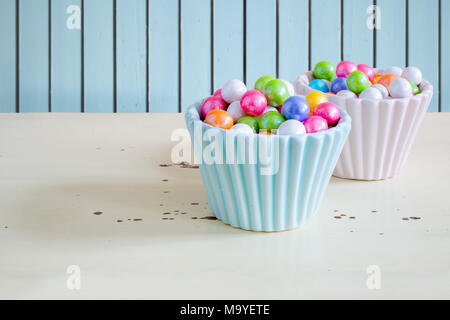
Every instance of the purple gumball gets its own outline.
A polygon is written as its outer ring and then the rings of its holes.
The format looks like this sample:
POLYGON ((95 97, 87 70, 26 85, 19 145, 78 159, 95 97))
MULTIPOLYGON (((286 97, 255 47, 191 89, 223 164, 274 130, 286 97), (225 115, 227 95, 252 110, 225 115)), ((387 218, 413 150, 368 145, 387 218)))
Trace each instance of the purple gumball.
POLYGON ((348 80, 344 77, 339 77, 335 79, 334 79, 331 85, 331 91, 336 94, 340 91, 344 90, 348 90, 347 81, 348 80))
POLYGON ((292 96, 286 99, 282 107, 282 114, 288 119, 294 119, 300 121, 304 121, 308 117, 310 112, 310 108, 308 104, 303 97, 299 96, 292 96))

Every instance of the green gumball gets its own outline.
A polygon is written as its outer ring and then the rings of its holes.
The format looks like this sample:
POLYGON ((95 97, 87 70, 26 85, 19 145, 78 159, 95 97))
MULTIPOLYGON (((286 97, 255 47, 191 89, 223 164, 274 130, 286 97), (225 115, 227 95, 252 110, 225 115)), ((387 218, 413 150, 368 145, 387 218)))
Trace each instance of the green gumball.
POLYGON ((268 131, 272 130, 276 130, 285 120, 285 118, 279 112, 275 111, 271 111, 266 113, 259 119, 259 129, 262 130, 268 130, 268 131))
POLYGON ((238 123, 241 123, 246 124, 252 128, 255 133, 259 131, 259 127, 258 120, 256 117, 248 116, 244 116, 238 120, 238 123))
POLYGON ((416 95, 420 93, 420 90, 418 86, 412 82, 410 80, 410 82, 412 89, 413 94, 416 95))
POLYGON ((267 82, 264 88, 263 92, 266 98, 269 105, 273 107, 280 107, 289 96, 289 91, 287 85, 281 80, 274 79, 267 82))
POLYGON ((327 61, 322 61, 318 63, 317 63, 315 67, 314 66, 313 74, 316 79, 322 79, 326 80, 331 81, 335 78, 336 72, 335 68, 333 64, 327 61))
POLYGON ((273 76, 268 75, 260 77, 255 83, 254 88, 256 90, 264 90, 265 87, 268 82, 275 79, 273 76))
POLYGON ((347 79, 347 85, 349 89, 350 90, 355 93, 358 94, 370 87, 371 83, 368 78, 366 74, 361 71, 355 71, 350 74, 349 75, 347 79))

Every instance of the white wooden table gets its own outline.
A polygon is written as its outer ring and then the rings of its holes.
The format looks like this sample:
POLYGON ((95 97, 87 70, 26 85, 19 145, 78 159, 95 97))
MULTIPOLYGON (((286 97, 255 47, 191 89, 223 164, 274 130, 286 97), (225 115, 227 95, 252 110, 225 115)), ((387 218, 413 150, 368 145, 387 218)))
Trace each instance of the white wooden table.
POLYGON ((199 169, 159 166, 170 162, 170 150, 176 143, 169 140, 174 128, 184 128, 183 115, 143 114, 2 114, 0 118, 0 298, 59 298, 68 299, 89 298, 225 299, 370 298, 450 298, 450 114, 427 114, 409 158, 400 175, 392 180, 376 182, 358 182, 332 178, 319 213, 307 224, 298 230, 280 233, 257 233, 238 230, 213 220, 193 219, 210 215, 199 169), (80 290, 68 290, 66 269, 72 265, 79 266, 81 274, 80 290), (367 285, 367 279, 378 279, 378 273, 367 273, 369 265, 380 270, 379 289, 367 285))

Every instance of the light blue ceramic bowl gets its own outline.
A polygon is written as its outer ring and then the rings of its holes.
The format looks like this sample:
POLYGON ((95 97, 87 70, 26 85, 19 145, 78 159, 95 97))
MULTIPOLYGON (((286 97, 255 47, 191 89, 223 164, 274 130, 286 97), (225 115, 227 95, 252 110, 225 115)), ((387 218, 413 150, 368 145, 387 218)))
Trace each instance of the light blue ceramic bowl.
POLYGON ((203 101, 199 101, 190 107, 184 115, 201 173, 211 210, 217 218, 234 227, 255 231, 280 231, 297 228, 310 219, 317 211, 324 195, 331 176, 351 128, 351 118, 344 110, 340 109, 342 117, 337 126, 326 131, 310 134, 290 136, 242 135, 231 135, 229 130, 217 129, 200 121, 199 111, 203 101), (271 161, 260 155, 269 155, 271 161), (211 158, 210 154, 218 156, 211 158))

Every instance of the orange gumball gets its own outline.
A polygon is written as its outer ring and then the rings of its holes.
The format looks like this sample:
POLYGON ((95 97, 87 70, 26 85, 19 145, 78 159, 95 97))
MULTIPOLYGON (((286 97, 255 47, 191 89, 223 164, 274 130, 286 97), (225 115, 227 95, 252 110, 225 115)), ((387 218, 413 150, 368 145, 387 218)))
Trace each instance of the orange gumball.
POLYGON ((377 84, 380 78, 381 78, 381 74, 377 73, 376 74, 375 72, 374 77, 372 81, 372 84, 377 84))
POLYGON ((378 81, 377 83, 382 85, 387 89, 388 89, 390 84, 394 79, 398 78, 398 76, 394 74, 386 74, 382 76, 381 76, 378 81))
POLYGON ((232 118, 231 114, 223 110, 219 109, 214 109, 209 112, 206 117, 204 122, 212 126, 220 128, 227 130, 231 128, 234 124, 233 118, 232 118))
POLYGON ((259 134, 264 135, 270 135, 273 134, 269 131, 260 131, 259 134))
POLYGON ((327 94, 334 95, 335 95, 335 93, 330 91, 331 92, 327 92, 327 94))

